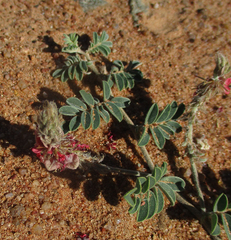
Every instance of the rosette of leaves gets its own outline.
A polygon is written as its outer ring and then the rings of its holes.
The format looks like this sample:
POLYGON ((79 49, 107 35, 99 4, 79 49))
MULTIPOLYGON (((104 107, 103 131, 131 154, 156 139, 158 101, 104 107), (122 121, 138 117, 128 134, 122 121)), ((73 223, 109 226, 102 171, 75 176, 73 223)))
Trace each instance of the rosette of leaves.
POLYGON ((108 82, 110 86, 114 86, 113 85, 115 81, 117 87, 119 90, 120 91, 124 89, 130 88, 130 89, 134 87, 135 83, 135 81, 139 81, 142 80, 143 76, 142 72, 140 70, 136 69, 133 68, 135 68, 141 64, 139 61, 131 61, 127 67, 126 69, 124 65, 120 60, 116 60, 115 62, 114 60, 110 73, 108 77, 108 82))
POLYGON ((93 42, 90 42, 90 47, 87 51, 89 54, 94 53, 96 53, 101 52, 104 56, 108 56, 111 52, 112 42, 108 41, 109 36, 104 30, 101 35, 100 37, 96 32, 93 32, 93 42))
POLYGON ((161 167, 155 166, 154 170, 149 176, 145 177, 139 177, 137 178, 135 187, 123 196, 130 206, 129 213, 133 214, 137 212, 137 221, 140 222, 152 218, 156 214, 160 213, 164 207, 164 195, 166 195, 172 206, 175 205, 176 197, 175 193, 183 190, 185 186, 184 180, 178 177, 174 176, 164 176, 167 171, 167 164, 168 163, 164 162, 161 167))
POLYGON ((109 36, 104 30, 101 35, 100 37, 95 31, 93 34, 93 42, 90 42, 90 46, 88 50, 85 52, 81 50, 79 45, 78 42, 78 36, 76 33, 72 33, 68 35, 64 34, 64 41, 66 46, 62 48, 62 52, 65 52, 71 54, 76 54, 68 56, 62 67, 62 68, 57 69, 53 72, 52 76, 55 78, 61 77, 61 82, 65 82, 70 79, 71 80, 76 79, 81 81, 84 75, 88 73, 88 66, 92 64, 92 61, 88 60, 82 60, 80 56, 80 55, 84 55, 92 53, 96 53, 100 52, 105 56, 109 56, 107 55, 111 52, 110 47, 112 47, 112 42, 108 41, 109 36))
POLYGON ((110 119, 110 114, 116 118, 119 122, 122 121, 123 117, 121 109, 127 107, 130 103, 130 99, 123 97, 116 97, 109 99, 106 95, 104 99, 108 101, 101 102, 96 98, 95 98, 89 93, 83 90, 79 90, 83 100, 81 100, 75 97, 68 98, 65 102, 69 105, 62 106, 59 110, 59 114, 60 113, 66 116, 73 116, 69 123, 64 123, 64 129, 65 133, 69 131, 73 131, 77 130, 81 123, 85 130, 89 128, 92 124, 92 129, 96 129, 99 127, 101 117, 107 124, 110 119))
POLYGON ((231 202, 229 205, 227 196, 223 193, 216 199, 216 200, 213 207, 213 211, 209 216, 209 217, 211 224, 211 230, 210 234, 214 236, 219 235, 220 233, 219 218, 217 217, 220 217, 222 225, 223 225, 228 239, 231 239, 231 215, 227 212, 231 212, 231 202))
POLYGON ((175 121, 184 113, 185 107, 184 103, 179 105, 178 107, 177 104, 174 100, 171 104, 168 104, 162 112, 159 112, 159 109, 157 104, 155 103, 151 106, 145 118, 145 126, 141 126, 141 132, 140 137, 138 143, 139 146, 143 146, 147 145, 150 139, 151 135, 153 139, 158 148, 161 149, 165 146, 166 139, 169 140, 171 135, 173 135, 177 132, 181 131, 181 125, 175 121))
POLYGON ((69 34, 64 34, 64 41, 67 46, 66 46, 62 48, 62 52, 66 52, 71 54, 72 53, 77 53, 80 48, 78 44, 78 37, 79 37, 76 33, 73 33, 69 34))
POLYGON ((65 82, 70 79, 72 80, 75 78, 80 81, 81 81, 85 72, 86 74, 88 70, 88 66, 92 64, 91 62, 81 60, 79 56, 77 55, 75 56, 68 56, 65 62, 63 67, 60 69, 55 70, 52 75, 54 78, 60 77, 62 82, 65 82))

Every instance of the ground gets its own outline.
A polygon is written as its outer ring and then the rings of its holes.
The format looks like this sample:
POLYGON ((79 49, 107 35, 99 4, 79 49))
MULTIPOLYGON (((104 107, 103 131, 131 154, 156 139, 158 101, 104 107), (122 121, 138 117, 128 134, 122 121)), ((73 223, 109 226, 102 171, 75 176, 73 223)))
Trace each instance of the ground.
MULTIPOLYGON (((153 218, 142 223, 137 223, 134 215, 130 216, 128 212, 129 206, 122 197, 134 185, 135 179, 116 175, 100 175, 93 172, 86 172, 82 170, 57 173, 48 172, 31 151, 34 144, 34 120, 43 100, 55 101, 60 106, 65 103, 66 98, 77 95, 81 88, 96 94, 102 94, 101 90, 89 76, 81 82, 74 81, 63 83, 58 79, 53 79, 51 74, 66 55, 59 51, 63 45, 63 34, 75 32, 80 35, 85 34, 92 38, 92 32, 100 33, 104 30, 108 33, 113 44, 112 52, 107 60, 112 61, 119 59, 125 62, 138 59, 143 64, 138 68, 144 73, 144 81, 132 90, 113 93, 131 98, 133 104, 126 110, 136 122, 143 120, 148 109, 155 101, 162 110, 165 105, 175 100, 179 103, 183 102, 187 107, 192 99, 195 86, 202 81, 194 75, 205 78, 212 76, 216 52, 222 52, 230 61, 231 31, 230 16, 231 4, 230 0, 218 1, 214 0, 190 1, 183 0, 161 1, 143 1, 148 7, 143 13, 139 13, 139 27, 134 27, 128 0, 108 0, 106 5, 84 12, 78 2, 70 0, 41 0, 29 1, 3 0, 0 5, 0 60, 1 64, 0 85, 0 170, 1 183, 0 200, 1 204, 0 215, 0 239, 76 239, 76 232, 87 233, 91 239, 103 240, 114 239, 128 240, 133 239, 211 239, 207 233, 189 211, 185 209, 178 203, 172 208, 167 200, 165 210, 153 218)), ((199 115, 195 132, 198 136, 207 138, 210 149, 206 151, 207 163, 197 163, 200 174, 201 185, 210 209, 211 204, 218 195, 223 192, 230 198, 230 185, 231 105, 230 96, 221 92, 206 103, 199 115)), ((81 127, 75 134, 80 142, 89 145, 92 151, 105 153, 105 164, 143 171, 149 171, 141 152, 137 146, 125 122, 119 124, 114 120, 107 124, 103 124, 100 129, 84 131, 81 127), (108 150, 107 144, 109 131, 113 134, 117 149, 108 150)), ((163 150, 159 150, 152 141, 147 147, 154 164, 168 163, 168 174, 182 177, 186 182, 186 191, 181 194, 198 206, 198 202, 190 175, 189 160, 182 145, 187 121, 181 121, 183 131, 167 142, 163 150)))

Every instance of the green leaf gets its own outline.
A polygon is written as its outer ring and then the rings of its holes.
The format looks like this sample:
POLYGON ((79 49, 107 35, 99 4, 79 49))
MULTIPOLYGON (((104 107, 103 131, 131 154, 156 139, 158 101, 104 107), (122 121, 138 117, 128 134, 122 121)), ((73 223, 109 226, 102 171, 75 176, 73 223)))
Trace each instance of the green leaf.
POLYGON ((122 77, 118 74, 112 74, 112 75, 115 80, 117 87, 119 90, 120 91, 122 91, 124 88, 124 82, 123 78, 120 78, 122 77))
POLYGON ((59 69, 57 69, 53 72, 52 77, 56 78, 60 77, 63 71, 63 68, 59 69))
POLYGON ((79 111, 78 109, 72 106, 63 106, 59 109, 59 113, 63 114, 61 115, 70 116, 75 116, 79 111))
POLYGON ((73 73, 75 77, 78 81, 81 81, 83 77, 83 75, 82 71, 78 65, 76 67, 75 65, 74 72, 75 73, 73 73))
POLYGON ((105 56, 108 56, 109 55, 111 51, 110 48, 105 45, 101 45, 96 48, 105 56))
POLYGON ((123 116, 120 110, 114 103, 110 102, 105 102, 104 104, 111 114, 120 122, 122 121, 123 117, 123 116))
POLYGON ((69 45, 73 45, 77 46, 78 44, 78 35, 76 33, 72 33, 70 34, 66 35, 68 34, 63 34, 64 36, 64 40, 65 44, 69 45))
POLYGON ((148 201, 149 203, 149 211, 148 215, 146 219, 149 219, 153 217, 157 210, 157 200, 154 193, 151 191, 149 192, 150 196, 148 201))
POLYGON ((102 105, 100 106, 99 107, 97 105, 96 108, 98 107, 99 111, 100 116, 101 116, 106 123, 108 123, 110 119, 110 116, 108 112, 104 109, 102 105))
POLYGON ((136 60, 132 60, 134 61, 130 61, 128 66, 127 69, 128 71, 133 69, 142 64, 140 63, 142 62, 140 62, 136 60))
POLYGON ((156 187, 152 190, 154 190, 155 198, 156 196, 156 201, 158 205, 157 206, 156 212, 157 214, 161 212, 163 210, 164 206, 164 198, 162 193, 160 189, 156 187))
POLYGON ((151 189, 155 186, 156 182, 156 179, 152 176, 148 176, 149 180, 149 189, 151 189))
POLYGON ((69 127, 70 131, 74 131, 78 129, 81 123, 81 118, 78 114, 78 116, 73 117, 70 122, 69 125, 69 127))
POLYGON ((101 35, 100 40, 102 42, 107 41, 109 38, 109 36, 104 30, 101 35))
POLYGON ((160 188, 165 194, 167 198, 168 198, 172 206, 174 206, 175 205, 176 197, 174 192, 171 187, 167 184, 163 182, 158 182, 157 184, 160 188))
POLYGON ((69 79, 73 80, 74 78, 73 69, 76 67, 72 65, 68 68, 68 75, 69 79))
POLYGON ((94 100, 93 96, 89 93, 85 92, 87 91, 81 90, 79 92, 86 103, 91 107, 95 106, 94 105, 94 100))
POLYGON ((161 149, 163 148, 166 140, 165 139, 160 130, 156 127, 153 128, 153 130, 150 126, 149 129, 150 130, 156 145, 157 145, 158 148, 161 149))
POLYGON ((136 188, 137 190, 133 193, 137 194, 140 194, 142 190, 142 184, 148 180, 144 177, 138 177, 136 180, 136 188))
POLYGON ((85 72, 87 72, 88 68, 86 61, 80 61, 79 64, 80 69, 85 72))
POLYGON ((174 131, 172 131, 171 127, 170 129, 168 125, 164 124, 165 125, 161 124, 159 126, 158 124, 159 131, 160 129, 163 135, 166 139, 170 139, 171 138, 166 136, 173 135, 174 135, 174 131))
POLYGON ((164 182, 169 185, 172 189, 174 191, 178 192, 184 190, 185 186, 185 181, 179 177, 173 176, 168 176, 164 177, 160 180, 163 182, 164 182))
POLYGON ((171 109, 169 104, 168 104, 158 117, 156 121, 154 122, 159 123, 165 121, 166 121, 167 118, 170 112, 170 108, 171 109))
POLYGON ((184 113, 185 109, 185 106, 182 102, 178 107, 178 108, 175 114, 172 118, 172 120, 176 120, 184 113))
POLYGON ((79 99, 75 97, 71 97, 67 99, 66 102, 70 105, 82 111, 88 110, 87 109, 87 107, 85 103, 84 103, 79 99))
POLYGON ((162 171, 160 167, 156 166, 155 165, 154 171, 153 169, 152 175, 155 179, 157 183, 161 178, 162 176, 162 171))
POLYGON ((215 236, 219 235, 220 233, 220 228, 218 224, 218 218, 217 214, 213 213, 211 216, 211 230, 210 235, 215 236))
POLYGON ((113 66, 114 65, 120 70, 124 70, 124 66, 122 61, 118 60, 116 60, 113 62, 113 66))
POLYGON ((121 97, 115 97, 111 99, 111 103, 112 102, 119 107, 124 108, 128 106, 129 106, 130 102, 131 102, 129 98, 121 97))
POLYGON ((89 112, 85 111, 86 112, 82 112, 81 117, 81 122, 84 129, 86 130, 90 127, 91 123, 91 116, 89 112))
POLYGON ((164 138, 169 140, 170 138, 169 134, 167 132, 166 134, 166 130, 165 132, 160 126, 155 127, 160 131, 164 138))
POLYGON ((173 131, 175 132, 179 132, 183 129, 182 128, 180 124, 176 122, 171 120, 172 121, 168 121, 166 124, 166 126, 167 126, 173 131))
POLYGON ((93 34, 93 42, 90 43, 90 48, 88 50, 89 53, 94 53, 101 52, 104 56, 108 56, 110 52, 111 52, 110 47, 112 47, 112 42, 108 41, 107 41, 109 37, 107 33, 104 31, 103 31, 100 38, 95 31, 93 34))
POLYGON ((149 124, 149 125, 154 123, 157 117, 159 112, 158 106, 156 103, 152 105, 149 110, 146 116, 145 120, 145 124, 149 124))
POLYGON ((221 212, 225 211, 228 206, 228 199, 227 197, 223 192, 216 200, 213 207, 213 211, 216 212, 221 212))
POLYGON ((91 115, 92 123, 92 127, 93 129, 97 129, 99 127, 100 123, 100 116, 99 112, 96 108, 92 108, 94 109, 91 109, 91 115))
POLYGON ((142 202, 141 203, 139 210, 138 208, 137 218, 137 222, 141 222, 145 220, 148 217, 149 213, 149 200, 148 202, 147 198, 144 198, 142 202))
POLYGON ((62 125, 62 129, 64 133, 65 134, 66 134, 70 131, 69 126, 69 122, 68 121, 64 121, 62 125))
POLYGON ((138 142, 138 146, 141 147, 147 145, 150 139, 150 137, 149 133, 146 132, 146 128, 144 126, 142 132, 142 133, 140 138, 138 142))
POLYGON ((130 196, 138 189, 136 187, 132 189, 124 195, 124 199, 127 201, 130 206, 134 206, 135 204, 133 198, 130 196))
POLYGON ((150 178, 146 178, 146 180, 142 186, 142 190, 141 190, 144 195, 150 188, 150 178))
POLYGON ((109 99, 109 98, 111 94, 111 89, 107 81, 103 81, 103 87, 104 101, 109 99))
POLYGON ((164 120, 167 121, 169 120, 172 119, 172 117, 176 114, 178 107, 176 101, 173 101, 170 105, 170 111, 168 117, 164 120))
POLYGON ((161 167, 161 177, 162 177, 166 174, 167 170, 167 163, 165 162, 164 161, 161 167))
POLYGON ((231 239, 231 215, 230 215, 226 213, 222 214, 221 213, 221 217, 224 228, 227 236, 229 240, 231 239))
POLYGON ((127 211, 131 214, 135 214, 133 213, 137 212, 140 207, 141 203, 141 199, 139 197, 135 197, 134 201, 134 205, 130 207, 131 208, 127 211))
POLYGON ((68 70, 69 69, 65 68, 62 73, 61 76, 61 80, 62 82, 66 82, 69 78, 68 74, 68 70))

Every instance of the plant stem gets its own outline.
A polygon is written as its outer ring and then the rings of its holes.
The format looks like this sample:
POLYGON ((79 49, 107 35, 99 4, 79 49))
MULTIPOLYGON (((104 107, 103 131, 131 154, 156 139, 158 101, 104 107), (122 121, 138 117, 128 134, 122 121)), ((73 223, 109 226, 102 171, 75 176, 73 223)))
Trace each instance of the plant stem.
POLYGON ((146 177, 150 175, 150 173, 141 172, 139 171, 126 169, 115 167, 109 166, 104 164, 98 163, 94 165, 94 170, 96 170, 101 173, 111 173, 111 172, 127 175, 138 176, 136 177, 142 176, 146 177))
POLYGON ((196 114, 198 110, 198 105, 200 104, 196 104, 196 105, 192 107, 190 114, 190 117, 189 117, 187 130, 186 137, 187 148, 188 154, 190 161, 192 173, 193 180, 196 187, 197 192, 199 199, 200 207, 203 212, 207 211, 206 210, 204 198, 201 189, 199 181, 198 173, 194 159, 195 159, 194 149, 193 136, 193 126, 195 119, 196 114))
MULTIPOLYGON (((153 164, 151 159, 145 146, 141 147, 140 148, 146 161, 148 165, 150 170, 153 171, 154 169, 154 164, 153 164)), ((135 136, 136 140, 137 138, 137 137, 133 127, 130 126, 135 126, 133 122, 127 114, 121 107, 120 109, 123 115, 124 119, 127 123, 135 136)), ((100 76, 100 73, 96 67, 95 64, 93 64, 88 67, 98 76, 99 74, 100 76)), ((88 61, 91 61, 90 57, 88 53, 85 53, 85 55, 88 61)), ((113 98, 112 92, 110 98, 113 98)))
MULTIPOLYGON (((141 147, 140 148, 146 161, 148 165, 150 170, 153 171, 154 169, 154 165, 151 159, 145 146, 141 147)), ((133 122, 127 114, 122 108, 121 111, 123 115, 124 119, 127 123, 135 136, 136 140, 137 138, 134 128, 133 128, 130 126, 135 126, 133 122)))
MULTIPOLYGON (((201 212, 195 207, 175 191, 177 201, 187 208, 197 219, 199 219, 201 223, 208 233, 210 232, 210 225, 206 222, 202 222, 203 217, 204 219, 206 209, 203 194, 200 187, 197 169, 194 160, 195 156, 193 154, 193 125, 195 118, 196 112, 198 111, 199 103, 196 107, 192 108, 189 121, 186 138, 187 146, 191 165, 192 173, 194 181, 200 201, 200 205, 202 212, 201 212)), ((151 174, 130 170, 113 167, 108 166, 103 164, 98 164, 97 169, 98 168, 104 172, 112 172, 129 175, 138 176, 144 176, 146 177, 151 174)), ((153 171, 154 165, 151 159, 145 146, 140 147, 141 150, 150 170, 153 171)), ((121 111, 123 115, 124 120, 125 120, 132 131, 137 140, 137 135, 134 129, 134 123, 123 109, 121 107, 121 111)), ((88 67, 99 77, 100 73, 94 64, 93 64, 88 67)), ((90 57, 88 53, 85 54, 88 61, 91 61, 90 57)), ((211 236, 212 239, 217 240, 220 238, 211 236)), ((112 93, 110 97, 113 97, 112 93)))

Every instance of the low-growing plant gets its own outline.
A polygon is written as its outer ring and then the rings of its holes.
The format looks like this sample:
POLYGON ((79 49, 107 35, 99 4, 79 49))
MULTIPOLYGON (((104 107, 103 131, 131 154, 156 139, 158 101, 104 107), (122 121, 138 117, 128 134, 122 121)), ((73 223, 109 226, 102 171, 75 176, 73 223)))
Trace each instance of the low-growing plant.
POLYGON ((137 82, 142 82, 143 75, 141 71, 136 68, 140 65, 140 61, 131 61, 126 67, 121 60, 116 60, 102 71, 103 65, 98 66, 93 59, 98 54, 103 54, 105 58, 111 53, 112 42, 108 41, 108 35, 104 30, 100 36, 94 32, 93 39, 86 50, 82 48, 77 34, 64 35, 65 46, 62 51, 69 54, 63 66, 53 71, 53 77, 60 77, 62 82, 75 79, 81 81, 86 74, 94 74, 103 91, 103 99, 98 99, 90 93, 83 90, 79 91, 81 98, 71 97, 66 100, 67 105, 59 107, 59 113, 70 118, 61 125, 61 121, 56 105, 47 101, 43 110, 38 117, 36 135, 36 146, 32 149, 49 171, 54 170, 75 169, 81 166, 84 161, 92 162, 105 172, 113 172, 130 175, 137 176, 136 185, 124 197, 130 206, 129 214, 137 213, 136 219, 140 222, 151 218, 162 211, 164 207, 164 194, 172 205, 177 201, 190 210, 198 219, 211 236, 216 236, 220 234, 219 217, 229 239, 231 239, 231 216, 229 212, 231 207, 225 194, 221 194, 214 203, 213 212, 207 211, 202 191, 200 185, 195 161, 201 158, 202 154, 193 141, 193 127, 195 123, 196 114, 204 103, 222 88, 227 95, 230 91, 229 86, 231 79, 225 79, 224 75, 231 70, 229 63, 221 53, 217 55, 215 71, 212 78, 206 79, 197 86, 194 96, 186 114, 188 122, 185 140, 184 144, 191 164, 192 174, 200 203, 199 210, 185 199, 177 192, 184 191, 185 181, 179 177, 167 175, 167 163, 163 163, 160 167, 154 164, 145 146, 149 143, 151 137, 159 149, 162 149, 171 136, 181 131, 181 126, 177 121, 185 111, 185 106, 182 102, 178 105, 175 100, 160 111, 157 103, 152 104, 145 117, 143 124, 136 125, 125 111, 130 104, 130 98, 118 96, 114 97, 112 93, 115 85, 119 91, 133 88, 137 82), (102 120, 109 124, 111 116, 119 122, 125 120, 130 128, 141 150, 149 168, 149 173, 113 167, 102 164, 103 156, 93 156, 89 152, 89 147, 78 143, 71 132, 76 130, 81 126, 85 129, 98 129, 102 120))

